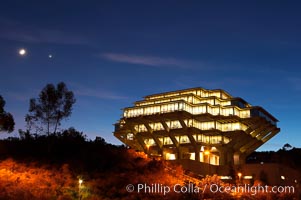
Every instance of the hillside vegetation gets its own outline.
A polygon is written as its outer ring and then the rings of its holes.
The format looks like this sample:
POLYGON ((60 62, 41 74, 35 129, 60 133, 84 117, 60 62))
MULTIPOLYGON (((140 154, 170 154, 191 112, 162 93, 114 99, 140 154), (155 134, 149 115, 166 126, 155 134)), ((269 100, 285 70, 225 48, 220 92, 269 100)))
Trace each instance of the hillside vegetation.
POLYGON ((106 143, 101 137, 94 141, 87 141, 82 133, 78 132, 73 129, 68 130, 55 135, 43 136, 34 136, 24 133, 21 139, 12 138, 0 141, 0 199, 30 200, 41 199, 48 200, 57 199, 61 200, 80 199, 94 200, 103 199, 235 199, 239 198, 248 199, 293 199, 291 195, 281 194, 274 195, 268 194, 259 194, 255 196, 223 193, 212 193, 203 186, 213 184, 224 185, 217 176, 207 177, 201 181, 185 175, 181 167, 162 160, 149 158, 143 153, 136 152, 123 146, 116 146, 106 143), (197 186, 201 190, 196 192, 191 191, 178 193, 171 191, 165 194, 161 191, 147 190, 137 191, 138 184, 144 184, 150 186, 157 184, 171 188, 178 184, 179 187, 189 188, 197 186), (127 192, 127 184, 132 184, 135 189, 133 192, 127 192), (84 180, 80 184, 79 180, 84 180))

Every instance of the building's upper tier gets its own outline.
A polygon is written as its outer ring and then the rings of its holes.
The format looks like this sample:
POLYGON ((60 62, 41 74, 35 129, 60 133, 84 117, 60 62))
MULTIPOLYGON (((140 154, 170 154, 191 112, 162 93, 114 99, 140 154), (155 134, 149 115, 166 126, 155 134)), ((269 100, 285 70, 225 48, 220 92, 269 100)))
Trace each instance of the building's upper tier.
POLYGON ((157 94, 146 96, 143 100, 135 102, 135 107, 124 108, 124 117, 128 118, 133 117, 163 113, 173 112, 178 111, 185 111, 195 115, 207 113, 213 115, 222 115, 226 116, 235 115, 241 118, 248 118, 252 116, 259 116, 264 118, 275 125, 278 120, 262 108, 258 106, 254 107, 241 98, 233 97, 225 91, 219 89, 217 90, 208 90, 201 88, 192 88, 194 89, 189 89, 157 94))
POLYGON ((146 96, 145 99, 146 100, 152 100, 169 97, 176 97, 180 95, 191 94, 193 94, 199 97, 203 97, 201 98, 208 97, 217 97, 221 99, 227 99, 232 98, 232 96, 223 90, 219 89, 212 90, 208 90, 201 88, 190 88, 192 89, 187 89, 169 92, 156 94, 146 96))

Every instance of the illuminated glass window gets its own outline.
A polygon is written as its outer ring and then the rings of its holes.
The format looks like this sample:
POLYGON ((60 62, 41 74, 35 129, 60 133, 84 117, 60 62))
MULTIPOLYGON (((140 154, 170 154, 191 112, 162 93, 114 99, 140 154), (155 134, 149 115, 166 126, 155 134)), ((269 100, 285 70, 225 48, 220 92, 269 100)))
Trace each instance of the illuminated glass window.
POLYGON ((198 127, 202 130, 208 130, 216 128, 215 127, 215 122, 211 121, 213 122, 205 122, 199 123, 200 126, 198 127))
POLYGON ((206 113, 206 105, 201 105, 203 106, 197 106, 193 107, 192 115, 193 114, 199 114, 206 113))
POLYGON ((222 124, 218 122, 216 122, 215 124, 216 126, 217 131, 218 130, 222 130, 222 124))
POLYGON ((166 153, 165 155, 165 159, 168 160, 176 160, 176 155, 172 153, 166 153))
POLYGON ((190 143, 190 141, 188 137, 189 136, 183 135, 185 136, 180 136, 180 143, 190 143))
POLYGON ((223 137, 223 142, 226 144, 230 142, 230 139, 227 137, 223 137))
POLYGON ((132 133, 128 133, 127 136, 127 140, 133 140, 134 138, 134 134, 132 133))
POLYGON ((169 145, 173 144, 172 140, 168 137, 164 137, 164 141, 163 144, 165 145, 169 145))
POLYGON ((201 96, 202 97, 208 97, 209 95, 209 93, 205 91, 202 91, 201 96))
POLYGON ((246 118, 250 117, 250 110, 243 110, 241 111, 240 112, 240 117, 242 118, 246 118))
POLYGON ((233 108, 223 108, 222 111, 222 115, 227 116, 235 114, 233 112, 233 108))
POLYGON ((160 130, 164 130, 164 128, 162 124, 160 123, 150 123, 149 125, 152 129, 153 130, 157 131, 160 130))
POLYGON ((147 138, 149 139, 144 139, 144 143, 147 145, 152 146, 156 146, 156 145, 155 141, 151 138, 147 138))
POLYGON ((184 103, 178 103, 178 110, 184 110, 184 103))
POLYGON ((226 106, 231 105, 231 101, 230 100, 228 101, 221 101, 221 103, 220 103, 222 106, 226 106))
POLYGON ((220 98, 221 96, 221 92, 217 91, 218 92, 210 92, 210 96, 214 96, 220 98))
POLYGON ((185 123, 187 127, 193 127, 193 120, 191 119, 185 119, 184 122, 185 123))
POLYGON ((147 132, 147 128, 142 124, 138 125, 135 125, 134 128, 137 132, 147 132))
POLYGON ((221 98, 223 99, 227 99, 232 97, 226 94, 227 93, 222 92, 221 94, 221 98))
POLYGON ((215 104, 213 105, 220 105, 221 103, 222 102, 218 99, 215 99, 215 104))
POLYGON ((171 129, 175 129, 182 128, 182 127, 179 121, 177 120, 173 121, 170 122, 170 127, 171 129))
POLYGON ((195 160, 195 153, 190 153, 189 159, 191 160, 195 160))
POLYGON ((178 142, 183 144, 186 143, 190 143, 190 141, 188 137, 189 136, 184 135, 182 136, 175 136, 175 138, 178 142))
POLYGON ((197 141, 197 135, 192 135, 195 141, 197 141))
POLYGON ((203 138, 203 142, 208 143, 210 143, 210 136, 203 135, 205 136, 201 137, 203 138))
POLYGON ((211 114, 214 115, 219 115, 219 109, 220 111, 219 107, 214 107, 213 109, 212 107, 211 114))
POLYGON ((210 141, 211 144, 217 144, 221 142, 221 136, 211 136, 210 141))

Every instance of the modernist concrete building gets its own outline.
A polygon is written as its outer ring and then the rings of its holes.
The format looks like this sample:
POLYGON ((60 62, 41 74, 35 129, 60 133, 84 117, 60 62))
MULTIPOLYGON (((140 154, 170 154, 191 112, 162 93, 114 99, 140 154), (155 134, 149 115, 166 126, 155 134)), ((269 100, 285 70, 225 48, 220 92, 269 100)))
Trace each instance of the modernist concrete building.
POLYGON ((188 89, 145 96, 143 100, 135 102, 133 107, 123 108, 123 116, 115 125, 115 130, 114 135, 125 144, 132 148, 146 153, 151 156, 158 156, 168 160, 193 160, 214 165, 228 165, 243 164, 247 155, 248 155, 278 133, 280 130, 277 126, 277 119, 260 106, 252 106, 240 97, 233 97, 225 91, 219 89, 213 90, 209 90, 201 88, 188 89))

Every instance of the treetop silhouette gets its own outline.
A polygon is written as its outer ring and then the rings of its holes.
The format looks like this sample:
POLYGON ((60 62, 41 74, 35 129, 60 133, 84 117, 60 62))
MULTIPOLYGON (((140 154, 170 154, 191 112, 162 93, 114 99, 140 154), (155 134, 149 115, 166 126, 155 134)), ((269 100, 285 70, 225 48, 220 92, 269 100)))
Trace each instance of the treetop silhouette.
POLYGON ((52 84, 48 84, 44 87, 40 93, 38 98, 34 98, 30 99, 29 112, 25 117, 25 121, 27 122, 28 129, 30 130, 34 128, 37 133, 46 132, 48 136, 51 132, 54 134, 56 133, 58 128, 61 124, 61 121, 71 116, 72 112, 72 107, 76 100, 72 91, 69 90, 64 82, 59 82, 56 86, 52 84))

